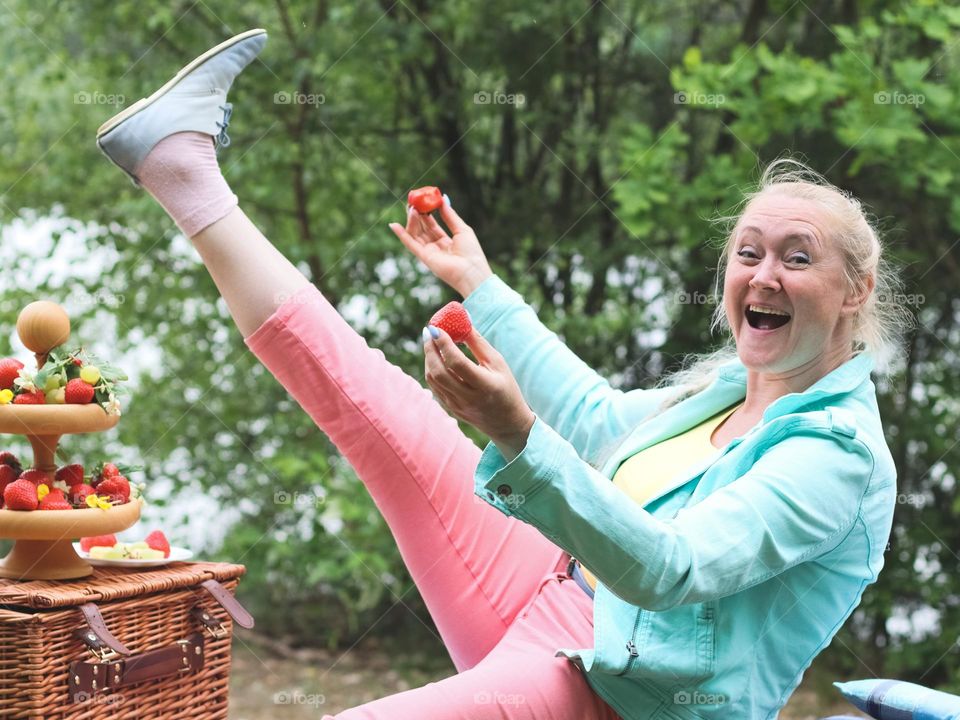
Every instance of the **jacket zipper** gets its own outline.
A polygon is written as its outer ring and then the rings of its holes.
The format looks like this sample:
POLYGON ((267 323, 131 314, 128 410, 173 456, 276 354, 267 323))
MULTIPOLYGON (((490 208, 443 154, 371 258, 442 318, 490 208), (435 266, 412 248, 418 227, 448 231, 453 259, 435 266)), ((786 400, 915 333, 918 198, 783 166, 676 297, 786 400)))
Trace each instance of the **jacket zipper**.
POLYGON ((627 641, 626 648, 629 654, 628 663, 620 675, 625 675, 629 673, 636 659, 639 655, 638 650, 632 638, 636 637, 637 631, 642 617, 642 613, 638 612, 634 625, 630 640, 627 641))

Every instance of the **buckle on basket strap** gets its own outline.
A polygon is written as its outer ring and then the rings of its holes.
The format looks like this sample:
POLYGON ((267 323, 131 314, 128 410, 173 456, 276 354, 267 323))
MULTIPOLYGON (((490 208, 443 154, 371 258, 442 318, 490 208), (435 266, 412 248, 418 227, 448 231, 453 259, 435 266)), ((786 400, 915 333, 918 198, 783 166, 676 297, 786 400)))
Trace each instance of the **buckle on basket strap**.
POLYGON ((81 640, 90 652, 102 662, 112 660, 121 656, 130 655, 131 651, 110 632, 96 604, 92 603, 86 603, 78 606, 86 621, 88 627, 81 627, 74 630, 74 636, 81 640))
POLYGON ((190 612, 191 616, 200 623, 201 626, 215 639, 224 638, 228 633, 227 628, 219 621, 208 612, 198 605, 193 607, 190 612))

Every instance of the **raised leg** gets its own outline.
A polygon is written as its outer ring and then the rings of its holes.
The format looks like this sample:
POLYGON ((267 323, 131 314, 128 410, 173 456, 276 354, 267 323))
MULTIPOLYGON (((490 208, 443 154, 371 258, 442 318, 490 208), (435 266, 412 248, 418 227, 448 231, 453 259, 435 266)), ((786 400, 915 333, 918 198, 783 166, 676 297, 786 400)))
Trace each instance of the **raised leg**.
POLYGON ((355 469, 387 521, 407 565, 437 625, 458 670, 474 667, 496 644, 535 591, 543 573, 563 567, 565 554, 531 527, 500 513, 473 495, 473 475, 480 452, 419 382, 395 367, 354 332, 314 286, 265 237, 237 206, 237 199, 220 173, 213 143, 227 144, 226 129, 233 110, 225 96, 236 75, 256 56, 267 39, 264 31, 251 31, 231 39, 193 61, 157 92, 106 122, 98 132, 98 146, 136 183, 141 184, 160 202, 198 250, 248 345, 331 439, 355 469))

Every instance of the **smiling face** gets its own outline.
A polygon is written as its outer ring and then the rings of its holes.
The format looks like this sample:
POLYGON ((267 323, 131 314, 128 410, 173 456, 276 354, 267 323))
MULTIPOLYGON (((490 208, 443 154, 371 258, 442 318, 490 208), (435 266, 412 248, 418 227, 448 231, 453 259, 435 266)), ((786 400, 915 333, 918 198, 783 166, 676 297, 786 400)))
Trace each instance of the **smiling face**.
POLYGON ((724 307, 741 362, 750 370, 779 375, 801 373, 823 364, 834 365, 849 358, 852 341, 852 319, 860 303, 845 279, 842 253, 832 240, 826 212, 813 201, 791 197, 783 192, 770 192, 752 200, 737 223, 729 249, 723 296, 724 307))

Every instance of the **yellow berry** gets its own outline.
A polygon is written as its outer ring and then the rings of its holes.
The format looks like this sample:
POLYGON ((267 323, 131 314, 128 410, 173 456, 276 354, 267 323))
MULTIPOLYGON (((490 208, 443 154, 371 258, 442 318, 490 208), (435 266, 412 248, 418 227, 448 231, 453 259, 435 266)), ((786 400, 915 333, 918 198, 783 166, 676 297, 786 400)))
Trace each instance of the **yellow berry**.
POLYGON ((7 404, 11 402, 14 395, 12 391, 8 389, 0 390, 0 404, 7 404))
POLYGON ((46 380, 44 387, 44 391, 51 391, 57 389, 60 385, 60 381, 61 379, 59 374, 54 374, 49 376, 46 380))
POLYGON ((85 382, 91 385, 95 385, 99 381, 101 376, 99 369, 95 366, 87 365, 82 367, 80 373, 80 378, 85 382))
POLYGON ((38 500, 42 500, 50 493, 50 488, 45 484, 39 484, 37 490, 38 496, 38 500))
POLYGON ((45 393, 45 397, 47 404, 65 404, 65 388, 60 387, 55 389, 50 390, 45 393))

